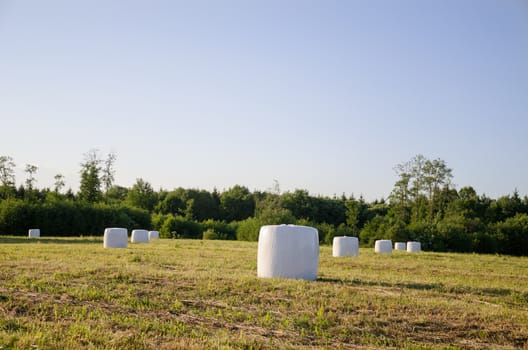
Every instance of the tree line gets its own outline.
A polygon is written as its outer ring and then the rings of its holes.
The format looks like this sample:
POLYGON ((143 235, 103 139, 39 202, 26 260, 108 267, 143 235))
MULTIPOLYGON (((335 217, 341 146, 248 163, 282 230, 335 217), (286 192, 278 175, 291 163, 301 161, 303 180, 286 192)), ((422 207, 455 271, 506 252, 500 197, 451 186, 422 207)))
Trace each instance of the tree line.
POLYGON ((100 235, 107 226, 154 229, 159 230, 162 237, 173 238, 222 239, 257 240, 260 225, 288 223, 313 226, 319 230, 321 243, 331 244, 334 236, 350 235, 359 236, 361 246, 373 246, 375 239, 390 239, 394 241, 420 241, 424 250, 460 252, 495 253, 518 255, 528 255, 528 197, 521 198, 517 191, 494 199, 478 194, 470 185, 457 190, 452 184, 452 171, 442 159, 427 159, 420 154, 395 167, 398 178, 388 198, 366 202, 363 197, 345 196, 315 196, 302 189, 282 193, 278 181, 268 191, 250 191, 246 186, 236 185, 224 191, 180 188, 155 190, 148 181, 139 177, 131 188, 114 184, 116 154, 110 153, 103 160, 95 149, 85 154, 80 171, 81 178, 79 190, 76 194, 71 189, 64 191, 64 176, 56 174, 54 188, 36 188, 38 167, 29 164, 25 166, 26 180, 19 186, 15 187, 14 160, 7 156, 0 156, 0 234, 24 234, 29 227, 39 227, 43 233, 54 235, 100 235))

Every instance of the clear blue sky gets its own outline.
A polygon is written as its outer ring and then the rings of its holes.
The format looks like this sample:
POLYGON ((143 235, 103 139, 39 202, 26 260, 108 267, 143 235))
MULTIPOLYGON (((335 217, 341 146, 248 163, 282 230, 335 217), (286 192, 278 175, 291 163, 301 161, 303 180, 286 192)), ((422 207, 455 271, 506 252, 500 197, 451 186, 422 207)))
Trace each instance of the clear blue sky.
POLYGON ((52 186, 54 174, 65 174, 67 185, 77 192, 83 154, 95 147, 103 157, 110 151, 117 152, 116 183, 128 187, 140 176, 158 189, 188 188, 225 189, 239 183, 253 190, 268 190, 276 178, 285 192, 304 188, 314 195, 362 195, 369 200, 388 196, 397 177, 392 168, 418 154, 445 160, 452 169, 457 188, 469 185, 493 198, 518 190, 522 196, 528 194, 528 2, 523 0, 361 1, 348 0, 212 1, 0 1, 0 155, 11 155, 17 164, 17 185, 25 180, 23 169, 26 163, 38 165, 37 186, 52 186))

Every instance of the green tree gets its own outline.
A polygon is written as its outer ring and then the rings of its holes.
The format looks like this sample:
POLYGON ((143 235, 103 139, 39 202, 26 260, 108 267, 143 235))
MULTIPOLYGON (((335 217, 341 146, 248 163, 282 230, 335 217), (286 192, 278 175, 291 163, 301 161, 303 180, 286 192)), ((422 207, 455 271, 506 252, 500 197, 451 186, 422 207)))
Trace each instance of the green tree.
POLYGON ((16 191, 15 186, 15 164, 12 158, 8 156, 0 156, 0 198, 6 198, 13 197, 16 191))
POLYGON ((292 213, 287 209, 283 207, 281 202, 280 195, 275 193, 266 193, 264 197, 256 202, 255 216, 262 225, 279 224, 294 224, 296 220, 292 213))
POLYGON ((317 216, 316 202, 314 201, 312 196, 310 196, 307 190, 296 189, 293 193, 284 193, 281 197, 281 202, 283 207, 287 209, 298 219, 315 220, 317 216))
POLYGON ((390 195, 391 204, 400 206, 402 207, 409 206, 412 199, 412 195, 410 187, 411 185, 411 181, 413 177, 412 172, 412 163, 407 161, 406 163, 402 163, 395 166, 394 170, 397 174, 399 178, 394 187, 390 195))
POLYGON ((36 182, 36 178, 34 176, 38 169, 38 167, 34 165, 30 164, 26 164, 25 171, 28 175, 26 181, 26 189, 30 191, 33 190, 34 186, 36 182))
POLYGON ((240 221, 245 219, 254 215, 255 207, 255 202, 254 198, 250 192, 246 187, 236 185, 221 194, 219 199, 220 203, 220 215, 222 219, 229 222, 234 221, 240 221))
POLYGON ((114 182, 115 178, 115 172, 114 165, 117 157, 115 153, 114 152, 110 152, 104 162, 104 167, 102 168, 102 172, 101 181, 103 185, 105 190, 105 194, 108 194, 109 189, 111 188, 114 182))
POLYGON ((125 187, 116 185, 114 185, 110 187, 106 193, 106 201, 110 204, 122 204, 126 199, 129 189, 125 187))
POLYGON ((101 161, 96 150, 94 148, 84 155, 85 161, 81 165, 81 179, 80 184, 79 199, 91 203, 95 203, 101 200, 101 181, 100 177, 101 167, 101 161))
POLYGON ((349 228, 354 236, 358 234, 358 228, 361 210, 361 203, 351 196, 351 198, 345 201, 346 213, 346 224, 349 228))
POLYGON ((512 196, 508 195, 499 197, 496 201, 493 201, 490 205, 490 212, 494 222, 500 222, 512 217, 519 213, 528 213, 524 204, 519 195, 517 190, 515 190, 512 196))
POLYGON ((375 240, 382 239, 386 239, 386 233, 388 225, 388 218, 380 215, 376 215, 373 219, 366 223, 359 233, 359 239, 362 245, 365 245, 370 247, 374 246, 375 240))
POLYGON ((65 185, 65 180, 64 182, 65 177, 61 174, 56 174, 54 177, 55 182, 54 183, 54 189, 55 193, 59 193, 61 190, 65 185))
POLYGON ((528 214, 520 213, 501 222, 496 225, 497 236, 499 251, 500 253, 523 256, 528 256, 528 214))
POLYGON ((177 191, 171 191, 160 201, 156 207, 156 211, 162 214, 184 215, 184 212, 186 208, 186 204, 182 196, 181 192, 177 191))
POLYGON ((138 178, 132 188, 128 192, 126 198, 126 202, 132 206, 150 211, 152 211, 155 206, 157 202, 157 196, 150 183, 146 181, 141 178, 138 178))
POLYGON ((412 219, 417 220, 426 220, 432 222, 437 212, 445 210, 445 202, 442 196, 442 189, 448 189, 451 184, 452 176, 452 171, 441 158, 430 160, 420 154, 407 162, 398 165, 394 168, 399 178, 390 196, 392 204, 402 207, 401 213, 405 213, 407 208, 414 208, 412 211, 412 219))
POLYGON ((179 188, 175 190, 185 204, 184 211, 187 217, 194 219, 192 220, 203 221, 209 219, 217 219, 219 215, 219 200, 214 195, 207 191, 203 190, 179 188))

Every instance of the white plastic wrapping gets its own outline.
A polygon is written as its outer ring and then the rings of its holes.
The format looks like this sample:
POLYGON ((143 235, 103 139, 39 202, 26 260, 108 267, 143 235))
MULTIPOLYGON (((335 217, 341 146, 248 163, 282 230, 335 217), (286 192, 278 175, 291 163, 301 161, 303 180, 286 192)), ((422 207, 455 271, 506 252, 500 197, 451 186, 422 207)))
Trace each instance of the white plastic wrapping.
POLYGON ((131 236, 131 243, 148 243, 149 241, 149 235, 147 230, 140 229, 136 229, 132 231, 131 236))
POLYGON ((31 238, 39 238, 40 236, 40 229, 29 229, 28 233, 28 237, 31 238))
POLYGON ((150 231, 149 230, 148 235, 149 240, 155 239, 159 239, 159 231, 150 231))
POLYGON ((319 258, 319 242, 318 231, 314 227, 291 225, 267 225, 260 228, 258 244, 257 269, 257 273, 258 277, 274 278, 287 278, 313 280, 317 278, 319 258))
POLYGON ((407 252, 420 252, 421 250, 421 244, 420 242, 410 241, 412 242, 407 242, 407 252))
POLYGON ((395 245, 394 249, 396 250, 400 250, 404 251, 407 250, 407 244, 404 242, 396 242, 395 245))
POLYGON ((376 240, 375 243, 375 252, 378 253, 383 253, 388 254, 392 253, 392 241, 390 240, 376 240))
POLYGON ((357 237, 339 236, 333 238, 333 257, 357 256, 359 255, 359 242, 357 237))
POLYGON ((106 228, 104 232, 104 240, 103 244, 104 248, 127 248, 128 240, 128 234, 126 228, 106 228))

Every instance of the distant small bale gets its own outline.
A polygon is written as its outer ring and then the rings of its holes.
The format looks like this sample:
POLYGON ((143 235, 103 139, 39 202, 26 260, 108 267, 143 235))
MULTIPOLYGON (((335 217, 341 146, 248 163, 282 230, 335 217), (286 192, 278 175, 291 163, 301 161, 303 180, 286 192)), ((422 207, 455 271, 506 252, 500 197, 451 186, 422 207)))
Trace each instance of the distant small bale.
POLYGON ((28 237, 31 238, 40 238, 40 229, 29 229, 28 233, 28 237))
POLYGON ((149 235, 147 230, 140 229, 136 229, 132 231, 131 238, 131 243, 148 243, 149 241, 149 235))
POLYGON ((411 242, 407 242, 407 252, 420 252, 421 250, 421 244, 420 242, 412 241, 411 242))
POLYGON ((150 231, 149 230, 148 235, 149 240, 155 239, 159 239, 159 231, 150 231))
POLYGON ((392 241, 390 240, 376 240, 375 243, 375 253, 391 254, 392 252, 392 241))
POLYGON ((318 230, 312 227, 293 225, 267 225, 260 228, 258 241, 257 272, 258 277, 273 278, 289 278, 296 279, 315 280, 317 277, 319 258, 319 243, 318 230))
POLYGON ((395 248, 393 249, 398 250, 405 251, 407 248, 407 244, 404 242, 396 242, 395 244, 395 248))
POLYGON ((339 236, 333 238, 333 257, 339 257, 354 256, 354 257, 359 255, 359 241, 357 237, 339 236))
POLYGON ((128 233, 126 228, 106 228, 104 232, 104 237, 103 248, 127 248, 128 242, 128 233))

